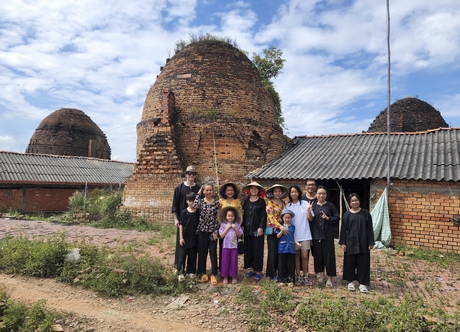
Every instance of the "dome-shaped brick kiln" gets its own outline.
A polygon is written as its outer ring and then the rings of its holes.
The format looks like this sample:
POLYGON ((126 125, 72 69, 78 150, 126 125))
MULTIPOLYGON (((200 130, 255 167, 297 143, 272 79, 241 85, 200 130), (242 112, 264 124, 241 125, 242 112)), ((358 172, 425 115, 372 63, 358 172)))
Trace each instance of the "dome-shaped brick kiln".
POLYGON ((137 126, 137 161, 133 175, 128 182, 125 188, 124 204, 132 211, 150 217, 161 214, 172 220, 170 209, 173 190, 175 186, 184 180, 183 171, 187 165, 193 164, 197 170, 201 180, 210 177, 221 180, 241 181, 246 174, 276 157, 284 150, 287 140, 278 122, 274 105, 268 90, 262 85, 260 76, 254 65, 243 52, 227 43, 219 41, 200 41, 189 45, 180 51, 166 63, 147 95, 141 120, 137 126))
POLYGON ((58 155, 75 156, 92 157, 102 159, 110 159, 111 155, 111 150, 105 135, 99 127, 81 110, 68 108, 62 108, 52 113, 41 122, 30 140, 26 153, 34 153, 58 155))
MULTIPOLYGON (((430 129, 434 129, 442 127, 449 127, 439 112, 429 104, 417 98, 410 97, 406 97, 397 101, 390 105, 390 130, 393 132, 408 132, 425 131, 430 129)), ((368 129, 368 132, 387 132, 387 108, 385 108, 376 118, 368 129)))

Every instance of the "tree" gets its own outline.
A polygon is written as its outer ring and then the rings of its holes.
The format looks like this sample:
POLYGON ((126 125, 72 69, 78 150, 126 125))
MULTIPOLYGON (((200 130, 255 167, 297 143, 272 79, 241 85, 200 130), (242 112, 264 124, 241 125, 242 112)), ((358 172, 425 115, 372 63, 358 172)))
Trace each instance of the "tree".
POLYGON ((262 78, 266 80, 270 81, 271 78, 276 78, 280 74, 286 60, 281 58, 283 53, 281 50, 277 49, 273 46, 268 49, 264 49, 263 52, 265 55, 265 57, 261 57, 257 54, 253 52, 253 62, 258 70, 262 78))
POLYGON ((253 52, 253 62, 260 74, 262 83, 269 92, 274 104, 279 125, 286 130, 285 122, 284 118, 282 114, 281 103, 281 99, 277 91, 275 90, 273 82, 270 81, 270 79, 275 78, 280 74, 286 60, 282 58, 283 52, 273 46, 268 49, 264 49, 263 52, 266 57, 261 57, 257 54, 253 52))

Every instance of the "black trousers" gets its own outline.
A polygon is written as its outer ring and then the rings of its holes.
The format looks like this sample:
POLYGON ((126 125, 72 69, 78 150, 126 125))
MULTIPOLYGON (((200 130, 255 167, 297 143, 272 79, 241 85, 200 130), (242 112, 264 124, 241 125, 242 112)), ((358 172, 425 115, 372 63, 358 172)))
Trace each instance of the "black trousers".
MULTIPOLYGON (((180 237, 180 232, 179 228, 177 228, 176 233, 176 242, 175 251, 174 268, 178 270, 176 271, 180 271, 184 270, 185 266, 186 265, 179 266, 181 265, 178 265, 179 258, 181 254, 180 237)), ((185 263, 185 261, 182 262, 185 263)))
POLYGON ((244 268, 251 268, 257 272, 261 272, 263 268, 264 241, 264 236, 251 236, 245 235, 244 240, 244 268))
POLYGON ((335 254, 334 239, 326 240, 313 240, 312 252, 314 259, 314 265, 315 273, 319 273, 324 271, 324 268, 326 268, 326 274, 331 277, 336 276, 336 263, 335 254))
POLYGON ((210 257, 211 263, 211 274, 217 276, 218 271, 217 270, 217 240, 211 240, 213 232, 206 232, 198 231, 198 265, 197 274, 201 275, 206 273, 206 267, 208 252, 210 257))
POLYGON ((277 275, 278 265, 278 247, 279 239, 278 239, 276 234, 271 234, 273 235, 268 235, 266 236, 267 240, 267 245, 268 251, 267 260, 266 273, 265 273, 267 277, 273 278, 277 275))
POLYGON ((349 255, 345 251, 344 255, 343 274, 343 280, 347 280, 349 282, 356 280, 361 284, 369 286, 370 282, 370 253, 361 253, 349 255))
POLYGON ((278 253, 278 281, 281 282, 285 283, 294 282, 295 268, 295 254, 289 254, 291 253, 284 254, 280 253, 279 255, 278 253))
POLYGON ((178 270, 181 274, 185 272, 188 274, 192 273, 196 275, 197 254, 197 247, 189 248, 185 248, 181 246, 180 245, 178 261, 178 266, 185 266, 186 261, 187 262, 186 266, 186 270, 182 269, 178 270))

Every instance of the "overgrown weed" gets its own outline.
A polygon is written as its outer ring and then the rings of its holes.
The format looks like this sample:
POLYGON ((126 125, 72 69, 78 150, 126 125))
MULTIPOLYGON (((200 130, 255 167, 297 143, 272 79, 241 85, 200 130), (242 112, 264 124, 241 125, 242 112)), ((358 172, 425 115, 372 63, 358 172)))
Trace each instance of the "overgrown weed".
POLYGON ((46 301, 42 299, 38 300, 31 305, 28 305, 18 301, 10 299, 7 290, 5 286, 0 286, 0 303, 2 304, 0 307, 0 316, 2 321, 0 327, 0 331, 12 331, 35 332, 46 332, 51 331, 54 323, 60 316, 57 312, 46 309, 46 301))
POLYGON ((74 285, 79 285, 97 292, 103 296, 118 297, 122 295, 143 294, 175 294, 190 291, 188 283, 178 283, 175 275, 158 258, 154 258, 145 253, 140 254, 135 248, 134 244, 115 249, 104 246, 99 247, 84 239, 77 242, 67 242, 62 234, 46 237, 29 239, 21 236, 16 238, 10 237, 0 239, 0 269, 9 273, 19 273, 31 276, 56 278, 60 281, 74 285), (75 262, 65 258, 71 249, 78 249, 80 258, 75 262))

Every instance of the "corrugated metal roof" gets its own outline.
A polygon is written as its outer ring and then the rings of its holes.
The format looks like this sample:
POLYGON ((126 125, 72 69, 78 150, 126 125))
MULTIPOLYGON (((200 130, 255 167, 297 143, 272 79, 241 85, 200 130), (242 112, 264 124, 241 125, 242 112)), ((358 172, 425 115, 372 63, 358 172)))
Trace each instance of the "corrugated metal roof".
MULTIPOLYGON (((387 133, 362 133, 358 134, 311 136, 295 137, 291 144, 279 158, 250 173, 245 177, 256 179, 304 179, 308 178, 323 179, 378 179, 387 177, 387 133)), ((390 134, 391 150, 391 178, 408 179, 460 181, 460 128, 440 128, 424 132, 402 133, 394 133, 390 134)))
POLYGON ((81 157, 72 157, 51 155, 29 154, 0 151, 0 182, 10 182, 14 181, 23 182, 69 183, 91 183, 124 184, 129 176, 133 174, 134 163, 123 162, 81 157))

